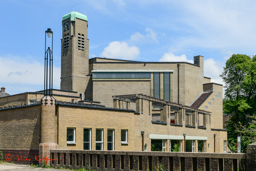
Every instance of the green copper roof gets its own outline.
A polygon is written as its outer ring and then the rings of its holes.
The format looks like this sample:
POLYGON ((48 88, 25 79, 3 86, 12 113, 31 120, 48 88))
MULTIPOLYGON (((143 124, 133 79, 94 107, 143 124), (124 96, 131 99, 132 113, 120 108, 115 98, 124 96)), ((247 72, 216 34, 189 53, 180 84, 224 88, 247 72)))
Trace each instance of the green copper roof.
POLYGON ((88 21, 88 20, 87 16, 81 13, 74 11, 72 12, 71 12, 67 14, 62 17, 62 20, 66 20, 66 19, 70 18, 71 21, 75 21, 77 17, 78 18, 86 21, 88 21))

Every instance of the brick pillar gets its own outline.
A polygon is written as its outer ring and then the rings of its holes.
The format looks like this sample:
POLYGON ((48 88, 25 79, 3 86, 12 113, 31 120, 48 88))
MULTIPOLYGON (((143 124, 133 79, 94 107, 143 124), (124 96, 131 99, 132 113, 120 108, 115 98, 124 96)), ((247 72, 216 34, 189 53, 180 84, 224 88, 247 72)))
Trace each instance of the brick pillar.
POLYGON ((148 162, 149 164, 148 160, 148 156, 142 156, 142 169, 143 171, 147 171, 148 167, 148 162))
POLYGON ((205 158, 197 158, 197 170, 200 171, 205 171, 206 170, 205 167, 205 158))
POLYGON ((164 170, 170 170, 169 167, 169 157, 164 157, 166 156, 162 157, 162 166, 164 170))
POLYGON ((193 171, 193 159, 190 157, 185 157, 185 170, 188 171, 193 171))
POLYGON ((124 158, 124 171, 130 171, 130 156, 129 155, 125 155, 124 158))
POLYGON ((115 170, 119 171, 120 169, 121 171, 121 156, 120 155, 116 155, 115 158, 115 170))
POLYGON ((100 170, 103 170, 105 167, 105 156, 104 155, 100 155, 99 160, 100 158, 99 165, 100 170))
POLYGON ((178 123, 176 124, 183 124, 183 115, 182 117, 183 113, 183 109, 181 107, 178 112, 178 123))
POLYGON ((78 159, 77 159, 78 161, 78 165, 81 169, 83 162, 82 161, 83 157, 82 159, 82 154, 80 152, 78 155, 78 159))
POLYGON ((152 156, 152 169, 153 171, 157 171, 159 166, 158 160, 158 156, 152 156))
POLYGON ((142 111, 142 99, 136 99, 136 111, 140 113, 141 115, 142 111))
POLYGON ((218 159, 214 158, 210 158, 210 171, 218 171, 219 170, 219 166, 218 159))
POLYGON ((72 153, 72 160, 71 158, 72 162, 72 167, 75 168, 76 164, 76 154, 72 153))
MULTIPOLYGON (((49 96, 44 96, 41 101, 42 102, 41 107, 41 137, 39 147, 39 151, 40 159, 48 157, 46 158, 50 159, 50 150, 53 150, 58 148, 57 141, 57 119, 55 115, 56 111, 55 110, 55 102, 56 102, 54 98, 49 96)), ((41 166, 43 165, 42 161, 40 161, 39 164, 41 166)), ((48 165, 50 165, 50 162, 48 162, 48 165)))
POLYGON ((92 169, 97 169, 97 155, 96 154, 92 154, 92 167, 91 165, 92 169))
POLYGON ((119 100, 115 99, 113 101, 113 108, 119 108, 119 100))
POLYGON ((233 169, 233 159, 224 159, 224 171, 230 171, 231 170, 232 171, 233 169))
POLYGON ((113 164, 112 166, 113 162, 112 161, 113 159, 111 155, 107 155, 107 167, 109 170, 113 168, 113 164))
POLYGON ((152 113, 152 101, 148 101, 149 103, 149 115, 153 114, 152 113))
POLYGON ((164 105, 163 108, 163 110, 161 110, 160 117, 160 121, 163 122, 167 122, 168 109, 168 105, 164 105))
POLYGON ((181 168, 180 163, 180 157, 173 157, 173 171, 180 171, 180 166, 181 168))
POLYGON ((133 170, 138 171, 139 169, 139 156, 133 156, 133 170))
POLYGON ((66 165, 70 166, 68 165, 70 165, 70 160, 73 160, 71 159, 70 158, 70 153, 66 153, 66 165))
POLYGON ((126 103, 126 109, 130 109, 130 102, 128 100, 126 103))
POLYGON ((253 143, 248 145, 247 147, 246 164, 246 171, 255 170, 256 170, 256 142, 253 143))
POLYGON ((86 153, 84 156, 84 159, 83 159, 85 163, 85 168, 88 168, 90 165, 90 154, 86 153))
POLYGON ((60 153, 60 165, 63 166, 64 164, 64 153, 60 153))

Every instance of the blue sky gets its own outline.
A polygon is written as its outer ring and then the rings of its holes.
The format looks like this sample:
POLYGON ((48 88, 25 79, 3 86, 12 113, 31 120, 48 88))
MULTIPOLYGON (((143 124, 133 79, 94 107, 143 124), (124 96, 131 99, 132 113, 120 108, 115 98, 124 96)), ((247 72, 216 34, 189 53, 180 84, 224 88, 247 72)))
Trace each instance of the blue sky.
POLYGON ((0 5, 1 24, 0 31, 1 35, 0 44, 0 86, 5 86, 8 93, 13 94, 43 89, 43 68, 44 46, 44 33, 47 28, 51 28, 54 33, 54 88, 60 89, 60 63, 61 55, 60 50, 61 46, 62 16, 70 12, 75 10, 88 16, 89 58, 99 56, 112 58, 127 59, 143 61, 185 61, 192 62, 193 56, 200 55, 205 56, 205 76, 211 77, 214 82, 222 83, 220 76, 227 59, 233 54, 241 53, 239 54, 255 55, 256 29, 256 10, 255 12, 256 1, 242 1, 234 0, 230 1, 222 0, 181 0, 179 1, 169 0, 91 0, 17 0, 1 0, 0 5))

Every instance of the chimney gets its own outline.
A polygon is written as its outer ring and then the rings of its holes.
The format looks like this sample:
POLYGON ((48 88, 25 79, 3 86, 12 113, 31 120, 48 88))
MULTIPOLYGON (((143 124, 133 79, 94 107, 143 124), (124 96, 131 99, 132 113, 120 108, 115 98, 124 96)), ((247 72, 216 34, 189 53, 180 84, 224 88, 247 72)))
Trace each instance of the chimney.
POLYGON ((1 92, 5 92, 5 87, 1 87, 1 92))

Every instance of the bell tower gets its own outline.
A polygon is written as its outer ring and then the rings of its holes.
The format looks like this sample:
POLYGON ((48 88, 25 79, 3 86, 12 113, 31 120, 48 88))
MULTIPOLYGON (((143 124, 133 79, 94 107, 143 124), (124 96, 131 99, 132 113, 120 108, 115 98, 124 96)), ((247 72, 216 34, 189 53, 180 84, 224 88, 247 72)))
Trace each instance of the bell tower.
POLYGON ((80 96, 81 94, 84 100, 85 97, 85 93, 90 77, 85 75, 89 74, 89 47, 88 30, 88 20, 87 16, 78 12, 74 11, 67 14, 62 17, 62 28, 61 51, 61 90, 77 91, 80 96))

